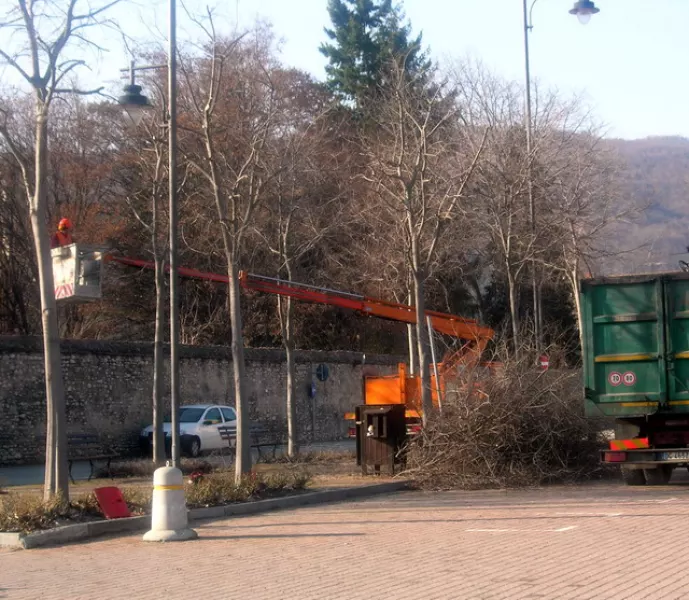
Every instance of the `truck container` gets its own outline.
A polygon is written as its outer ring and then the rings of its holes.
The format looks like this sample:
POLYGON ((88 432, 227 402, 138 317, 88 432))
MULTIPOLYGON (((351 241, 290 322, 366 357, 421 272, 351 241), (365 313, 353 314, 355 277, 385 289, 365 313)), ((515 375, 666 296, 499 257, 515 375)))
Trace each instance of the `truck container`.
POLYGON ((581 282, 581 295, 585 412, 588 417, 605 417, 614 419, 616 434, 602 454, 603 463, 620 463, 625 481, 630 485, 667 484, 675 467, 689 467, 689 272, 668 273, 588 279, 581 282))

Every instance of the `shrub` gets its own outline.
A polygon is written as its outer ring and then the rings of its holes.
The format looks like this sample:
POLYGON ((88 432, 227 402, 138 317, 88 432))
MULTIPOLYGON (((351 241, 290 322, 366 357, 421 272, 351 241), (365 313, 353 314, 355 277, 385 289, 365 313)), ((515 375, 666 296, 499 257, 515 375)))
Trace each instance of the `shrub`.
POLYGON ((141 515, 150 513, 152 498, 152 488, 129 487, 131 488, 123 488, 122 493, 125 501, 132 515, 141 515))
MULTIPOLYGON (((102 467, 97 470, 95 476, 98 478, 109 478, 111 473, 113 478, 148 477, 152 478, 154 471, 159 467, 150 460, 141 459, 143 460, 116 461, 112 462, 110 470, 106 467, 102 467)), ((183 458, 180 462, 180 468, 185 476, 193 472, 209 473, 213 471, 213 466, 207 461, 196 459, 189 459, 183 458)))
POLYGON ((74 503, 65 503, 58 497, 44 503, 38 495, 26 494, 6 494, 0 501, 0 531, 26 532, 41 529, 46 529, 60 525, 73 518, 76 514, 93 515, 101 515, 94 496, 92 502, 88 499, 80 499, 74 503))
POLYGON ((407 472, 420 487, 434 489, 503 487, 534 485, 548 482, 574 480, 591 477, 602 472, 598 452, 601 442, 602 423, 584 418, 580 370, 565 370, 540 372, 522 362, 506 362, 499 371, 481 381, 447 390, 442 415, 434 414, 426 428, 407 447, 407 472))
POLYGON ((278 495, 285 492, 303 490, 311 479, 307 472, 300 470, 289 472, 281 472, 264 475, 260 475, 253 472, 246 476, 236 484, 234 474, 228 471, 214 473, 200 479, 195 483, 186 483, 186 496, 187 506, 191 508, 221 505, 258 499, 278 495))

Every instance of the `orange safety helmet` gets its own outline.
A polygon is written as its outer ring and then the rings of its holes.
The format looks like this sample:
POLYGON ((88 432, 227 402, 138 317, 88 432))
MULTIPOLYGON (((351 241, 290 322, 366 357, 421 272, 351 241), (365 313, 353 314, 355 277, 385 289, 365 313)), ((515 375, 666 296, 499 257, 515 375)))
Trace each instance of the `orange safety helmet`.
POLYGON ((70 220, 67 218, 63 218, 59 221, 58 226, 58 230, 72 229, 72 224, 70 220))

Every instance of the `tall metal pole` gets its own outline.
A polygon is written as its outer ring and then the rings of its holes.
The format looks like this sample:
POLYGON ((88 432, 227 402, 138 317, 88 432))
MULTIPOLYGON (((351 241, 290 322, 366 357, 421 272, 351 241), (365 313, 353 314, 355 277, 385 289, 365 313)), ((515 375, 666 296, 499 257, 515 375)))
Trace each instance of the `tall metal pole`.
POLYGON ((169 277, 170 299, 170 374, 171 396, 171 445, 172 465, 178 468, 180 457, 179 398, 180 394, 179 367, 179 343, 180 339, 179 322, 178 259, 177 243, 178 221, 177 188, 177 120, 176 51, 176 0, 169 0, 169 44, 168 67, 168 94, 169 104, 168 108, 169 166, 169 254, 170 272, 169 277))
MULTIPOLYGON (((532 244, 535 244, 536 236, 536 224, 535 205, 533 189, 532 160, 533 141, 532 136, 532 113, 531 90, 529 37, 532 27, 528 5, 528 0, 523 0, 524 38, 525 72, 526 85, 525 90, 525 120, 527 164, 527 183, 530 225, 532 238, 532 244)), ((540 351, 541 338, 540 323, 540 292, 537 285, 536 260, 533 253, 536 248, 532 247, 531 271, 533 294, 534 327, 536 352, 540 351)), ((534 0, 531 5, 532 9, 537 0, 534 0)))

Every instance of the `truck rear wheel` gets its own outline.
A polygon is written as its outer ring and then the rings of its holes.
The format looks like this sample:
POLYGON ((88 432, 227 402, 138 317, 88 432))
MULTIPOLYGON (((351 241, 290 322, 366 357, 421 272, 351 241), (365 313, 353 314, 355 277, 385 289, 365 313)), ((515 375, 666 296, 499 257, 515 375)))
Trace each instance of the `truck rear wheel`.
POLYGON ((643 469, 624 469, 623 467, 622 472, 623 479, 626 484, 630 486, 642 486, 646 484, 646 477, 643 469))
POLYGON ((656 468, 650 469, 644 469, 644 474, 648 485, 666 485, 670 480, 672 472, 672 467, 669 465, 660 465, 656 468))

